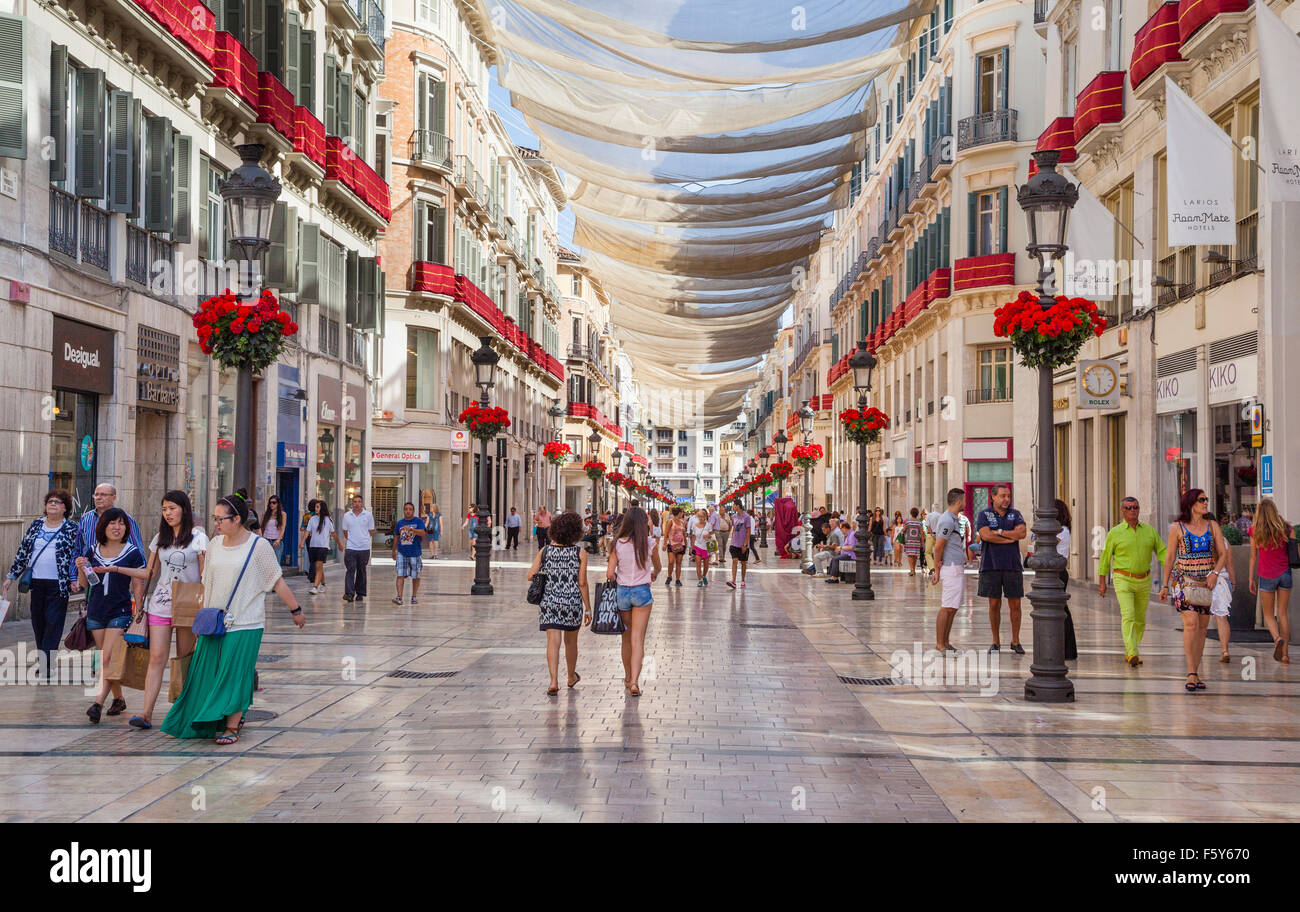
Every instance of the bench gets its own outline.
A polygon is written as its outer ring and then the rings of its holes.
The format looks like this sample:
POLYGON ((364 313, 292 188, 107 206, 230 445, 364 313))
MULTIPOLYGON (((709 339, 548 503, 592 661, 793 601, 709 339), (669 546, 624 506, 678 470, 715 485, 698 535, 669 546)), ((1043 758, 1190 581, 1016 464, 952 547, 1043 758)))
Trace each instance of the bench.
POLYGON ((856 562, 852 559, 841 559, 838 565, 841 583, 856 583, 856 562))

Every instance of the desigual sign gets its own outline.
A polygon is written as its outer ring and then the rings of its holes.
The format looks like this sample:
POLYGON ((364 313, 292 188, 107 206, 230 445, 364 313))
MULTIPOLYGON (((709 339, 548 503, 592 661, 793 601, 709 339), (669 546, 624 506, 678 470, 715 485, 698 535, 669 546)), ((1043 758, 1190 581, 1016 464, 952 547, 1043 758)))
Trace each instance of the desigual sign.
POLYGON ((108 395, 113 394, 114 348, 114 332, 54 316, 53 321, 52 362, 52 387, 108 395))

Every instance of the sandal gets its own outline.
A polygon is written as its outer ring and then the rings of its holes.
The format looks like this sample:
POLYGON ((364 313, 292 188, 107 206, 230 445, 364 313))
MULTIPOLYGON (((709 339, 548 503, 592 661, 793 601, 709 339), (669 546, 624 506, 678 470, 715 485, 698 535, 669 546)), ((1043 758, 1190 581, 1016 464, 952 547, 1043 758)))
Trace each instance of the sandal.
POLYGON ((641 691, 637 685, 631 685, 629 688, 629 694, 634 697, 638 697, 641 696, 641 691))
MULTIPOLYGON (((1195 692, 1197 685, 1190 680, 1185 683, 1185 690, 1188 692, 1195 692)), ((1192 673, 1185 675, 1190 679, 1198 676, 1192 673)))
POLYGON ((106 712, 106 715, 113 716, 121 714, 127 706, 126 701, 122 698, 114 698, 106 712))
POLYGON ((1230 663, 1231 658, 1229 652, 1225 652, 1221 654, 1220 663, 1226 664, 1230 663))
POLYGON ((558 685, 549 687, 546 691, 546 696, 556 696, 558 693, 558 685))
POLYGON ((574 680, 566 686, 570 687, 568 688, 573 688, 581 680, 581 676, 575 670, 574 676, 574 680))
POLYGON ((241 732, 245 724, 246 720, 246 713, 241 713, 241 717, 238 724, 237 729, 241 732))
POLYGON ((142 729, 148 729, 152 728, 151 723, 143 717, 139 715, 135 715, 130 718, 128 724, 132 727, 142 729))
POLYGON ((1275 646, 1273 656, 1276 661, 1282 661, 1285 650, 1285 641, 1279 637, 1275 642, 1275 646))
POLYGON ((239 739, 239 735, 238 731, 230 731, 228 728, 223 734, 216 739, 215 744, 224 746, 236 744, 239 739))

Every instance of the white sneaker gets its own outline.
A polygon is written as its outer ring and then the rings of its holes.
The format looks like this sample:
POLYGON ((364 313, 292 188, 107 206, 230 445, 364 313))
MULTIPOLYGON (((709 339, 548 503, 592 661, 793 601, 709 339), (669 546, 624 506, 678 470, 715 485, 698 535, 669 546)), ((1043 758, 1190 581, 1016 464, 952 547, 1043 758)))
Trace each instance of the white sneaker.
POLYGON ((317 587, 313 586, 308 591, 309 594, 319 594, 319 591, 317 587))

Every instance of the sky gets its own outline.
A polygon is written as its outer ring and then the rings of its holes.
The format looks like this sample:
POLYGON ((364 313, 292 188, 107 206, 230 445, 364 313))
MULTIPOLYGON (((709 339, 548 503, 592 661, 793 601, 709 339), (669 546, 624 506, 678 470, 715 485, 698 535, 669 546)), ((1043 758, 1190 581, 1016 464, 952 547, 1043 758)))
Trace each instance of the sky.
MULTIPOLYGON (((510 93, 498 84, 496 66, 489 69, 490 89, 489 102, 491 107, 501 118, 507 129, 511 139, 517 145, 537 149, 540 145, 539 139, 528 127, 521 113, 514 109, 510 103, 510 93)), ((573 250, 574 214, 567 208, 559 214, 557 229, 561 244, 573 250)))

